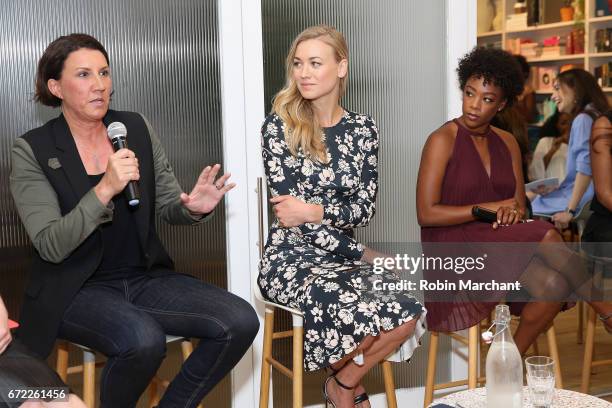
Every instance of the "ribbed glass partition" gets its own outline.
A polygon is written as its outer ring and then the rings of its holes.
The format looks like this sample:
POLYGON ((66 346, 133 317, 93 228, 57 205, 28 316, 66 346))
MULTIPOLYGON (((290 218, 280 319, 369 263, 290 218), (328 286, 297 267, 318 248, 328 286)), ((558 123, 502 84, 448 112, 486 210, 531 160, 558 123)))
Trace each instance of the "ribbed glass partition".
MULTIPOLYGON (((56 116, 60 111, 42 107, 32 101, 36 65, 46 46, 58 36, 74 32, 84 32, 95 36, 103 43, 109 52, 115 91, 111 107, 115 109, 142 112, 157 130, 178 179, 185 190, 190 191, 204 165, 223 161, 222 152, 218 44, 217 1, 183 0, 170 2, 163 0, 109 0, 105 1, 81 0, 3 0, 0 10, 0 155, 0 291, 12 315, 17 318, 25 284, 30 246, 29 241, 21 225, 8 188, 11 144, 16 137, 56 116)), ((166 247, 175 261, 177 270, 191 274, 222 287, 226 287, 224 212, 222 204, 211 222, 199 227, 173 227, 160 223, 158 230, 166 247)), ((207 398, 208 406, 222 407, 231 405, 229 378, 207 398)), ((178 350, 172 347, 162 376, 169 378, 179 366, 178 350)))

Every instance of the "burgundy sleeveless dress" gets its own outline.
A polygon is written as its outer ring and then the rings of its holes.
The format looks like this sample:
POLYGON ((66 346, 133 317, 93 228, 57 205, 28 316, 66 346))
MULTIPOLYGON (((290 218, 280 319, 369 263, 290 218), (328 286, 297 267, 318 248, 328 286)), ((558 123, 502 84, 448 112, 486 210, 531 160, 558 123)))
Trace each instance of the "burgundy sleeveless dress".
MULTIPOLYGON (((447 166, 443 181, 440 204, 455 206, 475 205, 479 203, 504 200, 514 196, 516 184, 512 166, 511 154, 504 141, 491 128, 486 135, 491 164, 490 178, 468 130, 454 120, 458 128, 453 150, 447 166)), ((458 225, 438 227, 421 227, 421 239, 425 249, 428 243, 441 242, 455 243, 524 242, 540 242, 549 229, 554 228, 549 222, 537 221, 493 229, 490 223, 475 221, 458 225)), ((486 302, 466 301, 463 297, 461 302, 426 302, 428 329, 434 331, 446 332, 460 330, 473 326, 489 315, 497 302, 486 302)), ((536 245, 525 245, 527 249, 533 248, 533 254, 522 254, 519 261, 508 259, 495 262, 502 269, 506 282, 508 277, 514 277, 518 280, 536 251, 536 245)), ((521 303, 510 307, 516 315, 522 308, 521 303)), ((504 294, 499 293, 500 301, 504 294)))

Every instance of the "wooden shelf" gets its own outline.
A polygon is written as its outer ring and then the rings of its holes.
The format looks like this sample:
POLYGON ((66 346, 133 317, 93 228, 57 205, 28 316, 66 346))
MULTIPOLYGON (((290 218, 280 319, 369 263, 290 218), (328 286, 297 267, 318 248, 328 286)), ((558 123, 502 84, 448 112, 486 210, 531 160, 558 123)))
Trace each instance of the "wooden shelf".
POLYGON ((478 34, 477 37, 478 38, 483 38, 502 35, 503 31, 499 30, 500 31, 491 31, 483 33, 478 34))
POLYGON ((593 58, 611 58, 612 56, 612 52, 604 52, 600 53, 590 53, 589 52, 588 57, 593 58))
POLYGON ((572 27, 577 23, 574 21, 569 21, 567 22, 562 22, 547 24, 543 24, 535 26, 529 26, 525 28, 514 30, 506 30, 507 34, 517 33, 534 32, 555 29, 559 28, 572 27))
POLYGON ((589 23, 593 23, 612 22, 612 14, 611 16, 595 17, 589 19, 589 23))
POLYGON ((585 58, 585 54, 570 54, 566 55, 554 56, 547 57, 529 58, 527 61, 531 63, 546 62, 564 61, 571 60, 582 60, 585 58))

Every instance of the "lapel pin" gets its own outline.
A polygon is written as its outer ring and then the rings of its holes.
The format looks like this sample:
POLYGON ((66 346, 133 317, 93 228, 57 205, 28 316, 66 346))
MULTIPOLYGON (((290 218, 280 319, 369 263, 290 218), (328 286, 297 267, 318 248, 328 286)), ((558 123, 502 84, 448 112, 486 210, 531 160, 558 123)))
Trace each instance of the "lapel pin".
POLYGON ((62 167, 60 162, 59 162, 58 158, 54 157, 48 159, 48 166, 53 169, 58 169, 62 167))

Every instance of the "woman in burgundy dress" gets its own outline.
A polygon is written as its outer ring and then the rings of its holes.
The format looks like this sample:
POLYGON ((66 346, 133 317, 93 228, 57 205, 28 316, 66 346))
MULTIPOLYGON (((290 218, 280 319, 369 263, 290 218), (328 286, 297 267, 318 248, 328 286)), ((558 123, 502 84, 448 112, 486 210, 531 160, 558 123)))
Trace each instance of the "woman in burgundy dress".
MULTIPOLYGON (((538 301, 512 305, 513 313, 521 315, 520 324, 514 336, 520 353, 524 353, 541 332, 547 328, 563 305, 559 294, 570 293, 574 283, 568 275, 566 264, 576 262, 568 249, 561 253, 562 239, 551 224, 541 221, 523 222, 526 217, 526 202, 519 146, 512 134, 490 126, 490 122, 497 112, 512 105, 524 87, 520 68, 510 54, 501 50, 475 49, 461 60, 457 71, 463 96, 462 116, 445 124, 430 135, 423 150, 417 184, 417 210, 424 249, 435 247, 431 243, 454 243, 458 249, 465 243, 507 243, 508 253, 488 257, 487 264, 492 265, 505 282, 518 279, 530 295, 539 299, 552 292, 555 301, 538 301), (477 221, 472 212, 474 205, 496 212, 498 222, 491 224, 477 221), (542 245, 526 243, 550 243, 549 250, 541 250, 542 245)), ((446 302, 427 302, 429 330, 446 332, 464 329, 474 325, 488 316, 495 304, 508 295, 503 291, 492 291, 484 303, 480 298, 460 293, 446 302)), ((593 307, 600 313, 606 315, 612 305, 592 302, 593 307)))

